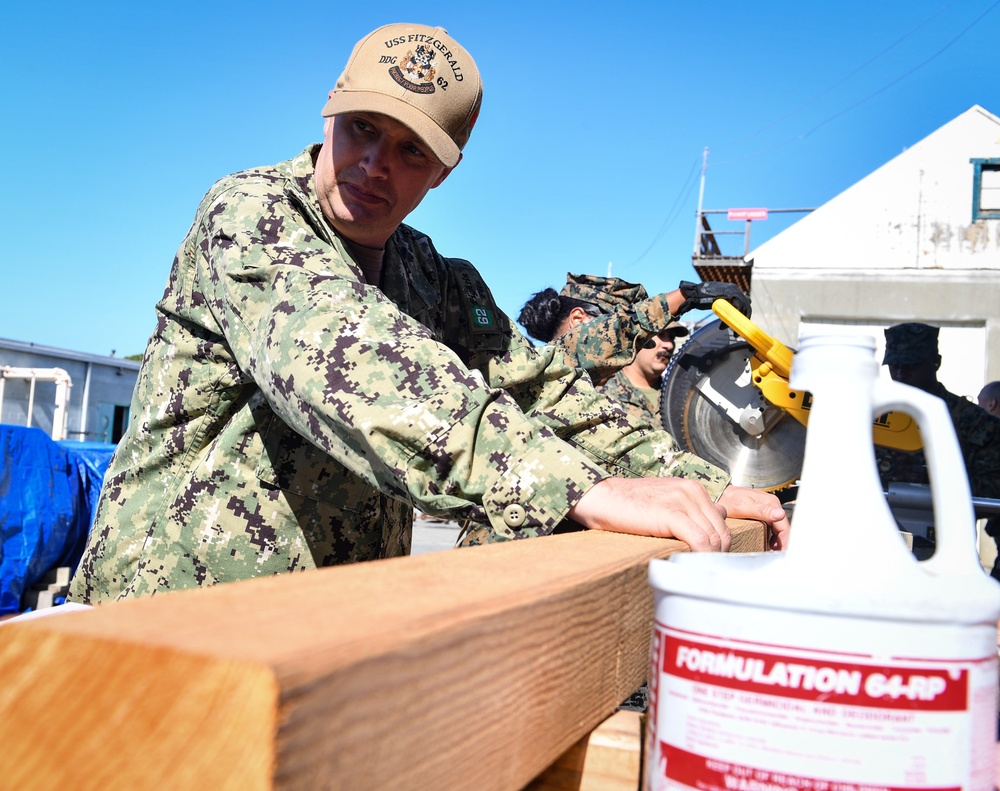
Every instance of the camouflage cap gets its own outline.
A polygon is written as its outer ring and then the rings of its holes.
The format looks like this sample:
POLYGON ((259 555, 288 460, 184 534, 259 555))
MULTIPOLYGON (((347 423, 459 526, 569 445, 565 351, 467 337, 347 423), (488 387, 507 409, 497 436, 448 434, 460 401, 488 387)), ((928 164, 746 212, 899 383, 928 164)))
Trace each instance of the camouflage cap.
POLYGON ((883 365, 915 365, 935 358, 938 353, 938 340, 939 328, 921 323, 904 323, 887 328, 884 332, 886 341, 883 365))
POLYGON ((662 340, 664 335, 669 335, 672 339, 689 335, 689 329, 683 324, 677 321, 672 321, 658 331, 654 337, 649 337, 641 347, 649 350, 657 347, 656 338, 658 337, 662 340))
POLYGON ((634 302, 648 298, 648 294, 642 285, 629 283, 618 278, 609 278, 586 274, 578 275, 567 273, 567 281, 559 295, 593 304, 606 313, 612 313, 620 309, 630 307, 634 302))
POLYGON ((455 166, 477 120, 482 100, 482 84, 478 70, 469 53, 441 28, 415 24, 390 24, 377 29, 357 43, 323 110, 324 117, 356 112, 368 112, 386 115, 411 128, 446 167, 455 166))
POLYGON ((689 329, 683 324, 677 321, 672 321, 659 331, 660 333, 667 332, 674 336, 685 336, 689 335, 689 329))

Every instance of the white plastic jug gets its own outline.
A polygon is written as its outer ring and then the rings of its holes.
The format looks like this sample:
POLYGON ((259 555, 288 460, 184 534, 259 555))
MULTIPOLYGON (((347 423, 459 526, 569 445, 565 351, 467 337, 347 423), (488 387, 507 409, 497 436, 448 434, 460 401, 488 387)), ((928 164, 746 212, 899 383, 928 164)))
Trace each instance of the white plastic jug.
POLYGON ((997 734, 997 621, 1000 616, 1000 586, 983 571, 975 547, 975 521, 967 477, 950 417, 943 401, 914 388, 879 378, 872 337, 851 335, 820 335, 803 339, 793 363, 790 385, 813 396, 801 479, 788 551, 750 554, 685 553, 650 563, 649 577, 657 602, 651 661, 645 788, 756 791, 870 791, 874 789, 993 789, 994 744, 997 734), (870 429, 877 415, 896 409, 912 414, 920 428, 929 470, 935 517, 936 548, 933 557, 920 562, 908 551, 881 490, 870 429))

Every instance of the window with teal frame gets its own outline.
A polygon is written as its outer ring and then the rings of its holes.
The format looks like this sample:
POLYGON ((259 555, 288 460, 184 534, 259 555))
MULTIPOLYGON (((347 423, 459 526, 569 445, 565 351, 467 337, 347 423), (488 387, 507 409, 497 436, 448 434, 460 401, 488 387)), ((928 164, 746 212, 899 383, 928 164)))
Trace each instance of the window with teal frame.
POLYGON ((970 159, 974 169, 973 180, 973 202, 972 221, 983 219, 1000 219, 1000 158, 974 158, 970 159))

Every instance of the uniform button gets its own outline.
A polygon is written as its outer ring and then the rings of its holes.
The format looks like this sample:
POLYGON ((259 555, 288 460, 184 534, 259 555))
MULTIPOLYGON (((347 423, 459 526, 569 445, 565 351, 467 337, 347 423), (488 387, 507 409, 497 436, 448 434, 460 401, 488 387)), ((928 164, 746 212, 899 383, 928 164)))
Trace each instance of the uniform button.
POLYGON ((521 505, 511 504, 504 508, 503 517, 506 524, 511 527, 519 527, 524 523, 526 516, 525 510, 521 505))

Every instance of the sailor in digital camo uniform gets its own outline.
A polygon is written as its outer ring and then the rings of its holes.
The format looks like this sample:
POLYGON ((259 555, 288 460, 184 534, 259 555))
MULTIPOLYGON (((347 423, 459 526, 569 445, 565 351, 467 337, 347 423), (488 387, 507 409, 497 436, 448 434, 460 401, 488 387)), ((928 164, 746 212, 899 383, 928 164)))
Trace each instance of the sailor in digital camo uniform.
POLYGON ((533 339, 560 347, 581 367, 587 370, 595 384, 601 385, 624 367, 634 362, 637 355, 664 327, 675 324, 678 318, 693 309, 708 310, 716 299, 726 299, 749 318, 751 302, 735 284, 717 282, 694 283, 682 281, 676 290, 650 297, 643 286, 612 277, 567 273, 566 283, 558 293, 550 287, 536 293, 526 302, 518 316, 518 321, 533 339))
POLYGON ((723 515, 762 519, 774 525, 777 547, 786 541, 788 524, 775 497, 731 486, 722 470, 677 449, 670 435, 640 427, 594 389, 587 375, 550 347, 534 348, 498 309, 477 271, 465 260, 440 257, 428 237, 400 222, 458 163, 479 112, 482 92, 479 74, 469 54, 442 29, 408 24, 384 26, 358 42, 324 109, 324 140, 289 161, 224 177, 206 195, 174 261, 133 397, 130 425, 109 467, 90 541, 71 587, 73 601, 93 602, 404 554, 410 549, 413 509, 484 522, 514 538, 544 535, 567 516, 585 527, 681 538, 697 550, 726 549, 730 539, 723 515))

